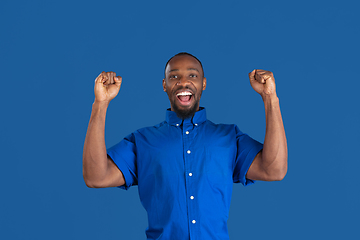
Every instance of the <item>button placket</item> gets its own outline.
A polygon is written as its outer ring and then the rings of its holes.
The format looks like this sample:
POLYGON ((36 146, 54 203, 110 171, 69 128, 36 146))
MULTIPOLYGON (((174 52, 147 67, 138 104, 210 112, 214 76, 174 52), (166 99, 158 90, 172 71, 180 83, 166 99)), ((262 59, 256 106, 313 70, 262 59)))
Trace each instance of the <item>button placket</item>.
POLYGON ((191 147, 192 138, 193 136, 192 131, 194 131, 194 125, 192 124, 186 123, 184 120, 182 132, 183 140, 183 144, 185 155, 184 153, 185 169, 186 173, 187 171, 186 182, 186 190, 188 210, 188 220, 191 226, 194 226, 189 229, 190 231, 190 235, 194 234, 198 231, 197 230, 196 224, 198 219, 197 218, 196 208, 194 204, 195 199, 194 194, 196 190, 194 190, 192 185, 194 173, 192 172, 193 166, 194 153, 195 153, 191 147))

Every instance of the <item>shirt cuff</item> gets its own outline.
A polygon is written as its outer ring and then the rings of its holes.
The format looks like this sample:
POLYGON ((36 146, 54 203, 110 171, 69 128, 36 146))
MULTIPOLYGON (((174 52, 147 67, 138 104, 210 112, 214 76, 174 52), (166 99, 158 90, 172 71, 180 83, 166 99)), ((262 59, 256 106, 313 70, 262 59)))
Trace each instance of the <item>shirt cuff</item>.
POLYGON ((234 182, 237 183, 241 183, 245 186, 250 185, 255 183, 257 181, 250 179, 246 178, 246 175, 253 161, 256 156, 263 148, 263 144, 259 143, 247 154, 247 155, 242 167, 240 173, 234 176, 234 182))
POLYGON ((123 161, 114 161, 115 157, 113 153, 114 152, 108 152, 108 154, 107 154, 112 160, 118 168, 122 173, 124 177, 125 181, 125 184, 117 187, 123 189, 128 190, 132 184, 130 184, 131 182, 132 177, 130 172, 128 171, 128 167, 127 167, 125 162, 123 161))

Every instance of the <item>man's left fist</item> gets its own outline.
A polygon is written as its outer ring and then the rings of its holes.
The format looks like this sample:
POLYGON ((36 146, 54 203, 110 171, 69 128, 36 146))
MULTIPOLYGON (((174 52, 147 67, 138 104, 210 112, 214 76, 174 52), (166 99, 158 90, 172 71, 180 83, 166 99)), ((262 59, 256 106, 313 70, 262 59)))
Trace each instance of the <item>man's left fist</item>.
POLYGON ((249 75, 250 83, 253 89, 263 97, 272 95, 276 96, 275 84, 275 80, 272 72, 264 70, 254 69, 253 71, 249 73, 249 75))

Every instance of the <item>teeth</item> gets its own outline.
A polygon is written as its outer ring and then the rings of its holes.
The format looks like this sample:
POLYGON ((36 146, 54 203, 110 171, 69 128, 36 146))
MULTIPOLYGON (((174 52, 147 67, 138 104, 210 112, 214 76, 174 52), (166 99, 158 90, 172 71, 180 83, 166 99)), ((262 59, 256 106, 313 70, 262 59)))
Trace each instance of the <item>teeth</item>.
POLYGON ((181 96, 192 95, 192 93, 188 92, 181 92, 177 94, 177 96, 181 96))

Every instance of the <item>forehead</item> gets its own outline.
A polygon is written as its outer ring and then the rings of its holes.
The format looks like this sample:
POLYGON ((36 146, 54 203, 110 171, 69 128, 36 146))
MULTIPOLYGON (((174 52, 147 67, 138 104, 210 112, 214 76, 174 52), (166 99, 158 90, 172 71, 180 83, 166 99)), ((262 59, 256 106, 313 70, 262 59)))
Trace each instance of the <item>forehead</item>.
POLYGON ((191 68, 196 69, 200 72, 202 73, 202 68, 199 62, 194 58, 190 56, 186 55, 182 55, 180 56, 176 56, 171 59, 168 64, 165 71, 167 73, 174 70, 186 70, 191 68))

